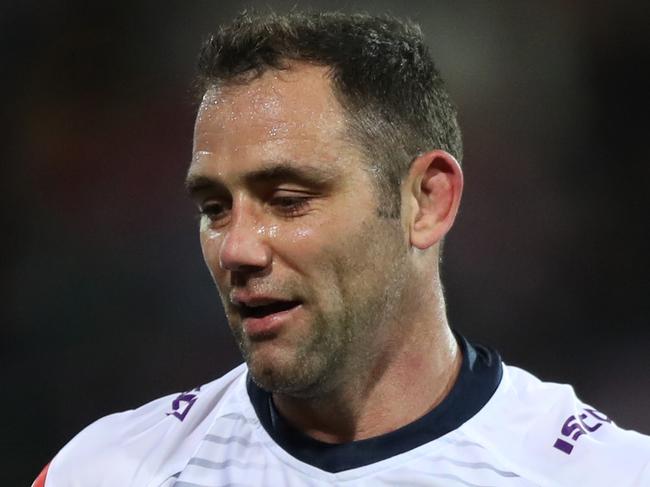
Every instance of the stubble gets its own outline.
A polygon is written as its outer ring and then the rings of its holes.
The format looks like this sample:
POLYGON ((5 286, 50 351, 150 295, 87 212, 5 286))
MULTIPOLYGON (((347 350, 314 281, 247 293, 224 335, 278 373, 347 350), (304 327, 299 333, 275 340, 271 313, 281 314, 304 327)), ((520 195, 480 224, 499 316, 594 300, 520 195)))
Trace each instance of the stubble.
POLYGON ((346 253, 334 248, 324 249, 326 265, 322 272, 330 278, 320 283, 320 293, 314 290, 319 302, 327 305, 311 311, 307 334, 279 361, 264 360, 256 355, 255 345, 244 335, 241 326, 233 326, 232 330, 253 379, 260 387, 270 392, 301 398, 321 397, 345 385, 364 382, 368 373, 381 374, 381 366, 378 362, 400 314, 399 307, 407 278, 406 260, 407 250, 401 234, 398 221, 372 217, 362 224, 355 234, 346 240, 346 253))

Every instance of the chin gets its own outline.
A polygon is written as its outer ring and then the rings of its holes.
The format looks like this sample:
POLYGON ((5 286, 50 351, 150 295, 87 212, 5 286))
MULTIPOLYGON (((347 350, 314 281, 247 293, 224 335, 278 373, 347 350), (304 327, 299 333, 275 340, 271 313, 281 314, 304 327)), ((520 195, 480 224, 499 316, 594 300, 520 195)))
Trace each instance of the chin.
POLYGON ((295 381, 289 376, 283 374, 274 368, 262 368, 264 369, 252 368, 249 366, 250 375, 255 383, 261 388, 270 393, 292 393, 296 387, 295 381))
POLYGON ((268 392, 284 394, 295 396, 304 396, 306 391, 312 388, 307 376, 304 364, 293 361, 286 362, 278 359, 272 360, 266 360, 270 357, 260 357, 253 354, 247 362, 250 374, 254 382, 261 388, 268 392))
POLYGON ((291 382, 291 377, 296 375, 295 365, 290 362, 284 354, 280 353, 276 350, 263 350, 257 349, 249 352, 246 360, 250 374, 255 383, 263 389, 271 392, 275 392, 279 389, 283 389, 288 382, 291 382))

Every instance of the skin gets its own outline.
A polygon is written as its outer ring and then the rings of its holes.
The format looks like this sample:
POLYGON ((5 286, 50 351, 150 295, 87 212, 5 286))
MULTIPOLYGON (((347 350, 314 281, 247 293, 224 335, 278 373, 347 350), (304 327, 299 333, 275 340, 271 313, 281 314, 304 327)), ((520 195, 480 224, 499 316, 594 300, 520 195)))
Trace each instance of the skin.
POLYGON ((381 199, 359 148, 346 135, 345 114, 332 93, 325 67, 295 62, 285 71, 270 70, 250 82, 207 90, 196 120, 193 154, 186 185, 201 213, 200 238, 204 258, 218 289, 234 335, 247 362, 251 376, 263 388, 270 391, 280 413, 295 426, 316 439, 333 443, 362 439, 392 431, 422 416, 438 404, 452 388, 462 357, 447 323, 437 266, 440 242, 454 221, 462 189, 462 174, 455 159, 443 151, 431 151, 415 159, 401 189, 402 213, 398 220, 381 217, 381 199), (300 304, 270 330, 253 330, 242 317, 241 302, 266 298, 295 301, 300 304))

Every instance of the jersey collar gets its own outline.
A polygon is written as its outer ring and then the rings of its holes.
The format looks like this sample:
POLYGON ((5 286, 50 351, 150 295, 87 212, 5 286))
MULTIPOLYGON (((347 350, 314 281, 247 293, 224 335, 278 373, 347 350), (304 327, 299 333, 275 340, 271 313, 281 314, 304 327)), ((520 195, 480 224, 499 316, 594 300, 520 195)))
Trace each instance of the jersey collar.
POLYGON ((259 388, 248 375, 247 389, 250 400, 261 423, 267 432, 279 446, 296 458, 313 466, 332 473, 360 467, 381 461, 408 451, 439 438, 456 429, 481 410, 492 396, 499 384, 502 376, 502 364, 499 355, 491 349, 478 345, 473 345, 457 333, 458 342, 463 356, 460 372, 456 382, 445 399, 431 411, 422 417, 392 432, 368 439, 339 444, 331 444, 319 441, 307 436, 290 425, 278 412, 273 403, 270 393, 259 388))

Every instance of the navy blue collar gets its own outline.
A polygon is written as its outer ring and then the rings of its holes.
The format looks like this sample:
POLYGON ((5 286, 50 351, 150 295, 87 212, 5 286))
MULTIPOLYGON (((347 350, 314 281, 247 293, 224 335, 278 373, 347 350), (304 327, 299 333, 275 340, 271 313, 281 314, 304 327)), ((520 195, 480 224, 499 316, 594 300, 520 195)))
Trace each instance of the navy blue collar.
POLYGON ((392 432, 368 439, 339 444, 330 444, 316 440, 300 432, 279 415, 273 403, 270 393, 261 389, 248 376, 247 385, 248 394, 261 424, 277 444, 294 457, 317 468, 330 472, 338 472, 374 463, 408 451, 438 438, 456 429, 477 413, 484 406, 494 393, 502 377, 501 359, 495 351, 479 345, 472 345, 462 336, 456 335, 462 351, 462 365, 456 382, 447 396, 438 406, 422 417, 392 432))

